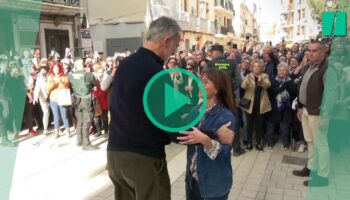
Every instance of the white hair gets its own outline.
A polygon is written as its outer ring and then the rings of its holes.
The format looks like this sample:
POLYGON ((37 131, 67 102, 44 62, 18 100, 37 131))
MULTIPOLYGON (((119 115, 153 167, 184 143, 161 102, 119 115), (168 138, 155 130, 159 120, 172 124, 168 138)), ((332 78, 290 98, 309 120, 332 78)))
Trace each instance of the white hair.
POLYGON ((281 62, 277 65, 277 69, 284 67, 285 68, 288 70, 289 70, 289 66, 288 63, 284 62, 281 62))

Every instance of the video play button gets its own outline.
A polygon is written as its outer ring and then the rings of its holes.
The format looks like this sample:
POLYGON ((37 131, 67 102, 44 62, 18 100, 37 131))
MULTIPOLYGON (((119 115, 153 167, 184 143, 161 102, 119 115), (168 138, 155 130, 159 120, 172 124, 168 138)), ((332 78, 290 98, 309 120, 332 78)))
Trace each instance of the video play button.
POLYGON ((146 115, 154 125, 168 132, 178 132, 190 129, 197 124, 204 115, 207 102, 207 98, 205 89, 199 78, 195 74, 183 69, 175 68, 162 71, 153 76, 146 86, 143 96, 143 104, 146 115))
POLYGON ((177 90, 175 89, 167 83, 165 85, 165 118, 167 117, 185 105, 191 102, 191 99, 177 90))

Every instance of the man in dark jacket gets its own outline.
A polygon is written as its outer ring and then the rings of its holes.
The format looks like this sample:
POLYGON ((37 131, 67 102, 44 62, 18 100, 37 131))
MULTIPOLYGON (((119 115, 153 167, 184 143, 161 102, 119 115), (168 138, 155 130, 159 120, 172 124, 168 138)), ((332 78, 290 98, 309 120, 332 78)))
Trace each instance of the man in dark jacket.
MULTIPOLYGON (((118 73, 115 74, 111 91, 111 99, 110 110, 111 116, 109 137, 107 151, 107 157, 109 176, 115 187, 115 199, 120 200, 132 199, 137 200, 170 200, 171 197, 169 176, 167 168, 167 162, 165 156, 165 145, 169 145, 171 136, 176 136, 176 134, 169 135, 164 131, 156 126, 148 119, 143 106, 143 93, 148 82, 154 75, 163 70, 164 61, 174 54, 182 37, 182 33, 181 29, 175 20, 167 17, 161 17, 151 23, 143 47, 139 48, 137 52, 124 59, 118 68, 118 73)), ((232 137, 227 143, 232 142, 232 137)), ((232 136, 232 132, 226 134, 232 136)))
POLYGON ((297 176, 310 176, 311 169, 315 171, 315 175, 309 180, 303 182, 305 186, 324 186, 328 185, 328 178, 330 170, 329 155, 329 150, 327 138, 328 118, 328 114, 332 109, 326 106, 334 104, 330 102, 335 95, 330 95, 334 89, 325 86, 326 72, 332 73, 331 72, 328 67, 328 60, 326 59, 325 48, 321 42, 316 41, 309 44, 309 56, 310 64, 307 65, 307 69, 302 79, 299 91, 298 100, 298 118, 302 121, 302 125, 305 139, 308 145, 308 165, 301 170, 294 170, 293 174, 297 176), (323 115, 320 117, 322 99, 324 92, 327 92, 327 97, 324 98, 324 102, 323 115))

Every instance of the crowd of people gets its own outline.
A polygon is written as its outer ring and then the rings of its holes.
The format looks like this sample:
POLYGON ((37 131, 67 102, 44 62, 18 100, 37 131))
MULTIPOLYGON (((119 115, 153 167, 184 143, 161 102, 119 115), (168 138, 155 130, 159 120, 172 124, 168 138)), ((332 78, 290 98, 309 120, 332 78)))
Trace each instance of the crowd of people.
MULTIPOLYGON (((342 56, 329 59, 331 42, 318 40, 302 43, 294 42, 291 48, 287 48, 285 42, 258 49, 247 40, 241 50, 234 46, 224 49, 223 45, 215 44, 209 49, 204 48, 193 51, 175 51, 181 39, 179 27, 173 21, 166 18, 161 18, 151 24, 144 47, 132 54, 116 53, 114 57, 108 57, 104 60, 92 55, 76 60, 68 53, 61 59, 57 52, 48 58, 41 58, 39 49, 24 52, 23 56, 13 55, 3 55, 0 59, 0 123, 3 145, 16 145, 8 138, 7 133, 17 133, 26 128, 30 137, 39 134, 38 130, 42 130, 42 134, 50 134, 50 122, 53 121, 53 134, 56 139, 64 135, 71 138, 75 129, 78 135, 77 146, 83 146, 85 151, 98 149, 90 143, 88 138, 90 134, 96 137, 109 134, 108 155, 109 169, 130 172, 130 178, 135 171, 145 172, 136 168, 141 166, 146 170, 150 157, 155 159, 159 174, 164 173, 161 177, 154 176, 146 181, 167 182, 167 176, 164 146, 172 140, 189 146, 186 185, 188 199, 194 199, 217 196, 226 199, 232 183, 232 172, 230 158, 225 157, 232 145, 234 157, 254 149, 263 152, 265 148, 273 149, 280 135, 283 150, 288 150, 295 141, 299 145, 298 151, 303 152, 308 148, 308 166, 292 173, 297 176, 309 176, 312 170, 318 172, 315 178, 305 181, 304 185, 327 185, 329 172, 329 149, 327 131, 318 131, 320 126, 328 127, 329 119, 345 128, 349 125, 345 123, 349 116, 350 88, 348 70, 343 63, 350 63, 346 52, 350 43, 337 42, 334 49, 342 56), (204 138, 210 133, 203 133, 197 128, 184 132, 176 139, 167 138, 147 120, 139 100, 143 92, 136 82, 146 86, 146 80, 160 70, 171 68, 183 68, 197 75, 203 81, 210 100, 206 113, 217 111, 226 116, 225 120, 215 125, 215 132, 220 133, 218 140, 204 138), (221 186, 214 186, 202 180, 212 180, 215 185, 219 180, 199 173, 199 169, 206 171, 202 166, 209 166, 210 160, 220 160, 211 166, 221 173, 219 168, 230 171, 231 180, 220 180, 226 183, 221 186), (339 118, 321 118, 321 112, 327 116, 342 104, 346 108, 339 118), (342 80, 331 87, 325 80, 342 80), (166 28, 174 30, 159 29, 164 22, 172 24, 166 28), (332 95, 323 99, 326 103, 322 104, 322 97, 325 92, 332 95), (20 99, 25 99, 24 108, 20 107, 20 99), (153 137, 146 139, 143 131, 148 133, 153 137), (214 187, 212 193, 205 193, 210 187, 214 187), (120 162, 126 163, 130 161, 130 165, 120 166, 120 162), (61 121, 64 127, 62 135, 61 128, 61 121), (228 139, 234 132, 234 139, 228 139), (137 164, 141 159, 145 162, 137 164), (36 122, 38 129, 34 129, 36 122), (318 159, 314 160, 316 154, 318 159)), ((145 190, 136 187, 148 185, 140 180, 132 191, 128 189, 128 184, 123 181, 126 177, 115 170, 110 170, 109 174, 116 187, 116 196, 122 199, 131 195, 144 195, 145 190)), ((180 72, 171 76, 174 87, 190 97, 196 96, 200 99, 198 88, 192 80, 184 79, 180 72)), ((147 189, 171 194, 169 185, 158 186, 154 185, 147 189)), ((207 119, 201 121, 198 128, 209 126, 207 119)), ((334 145, 330 148, 338 149, 340 145, 334 145)))
POLYGON ((103 134, 108 135, 108 90, 111 84, 111 81, 116 71, 116 67, 122 59, 126 57, 127 53, 116 53, 114 57, 108 57, 104 60, 92 55, 88 55, 83 59, 74 59, 67 48, 66 54, 63 58, 56 52, 51 53, 49 58, 41 58, 40 49, 36 49, 30 52, 25 50, 22 56, 18 55, 11 55, 12 53, 2 55, 0 59, 0 77, 1 121, 2 145, 9 146, 15 146, 23 131, 29 136, 35 136, 39 134, 52 135, 56 138, 65 135, 69 138, 73 137, 74 132, 78 129, 76 113, 77 109, 77 95, 83 88, 79 85, 74 88, 72 83, 74 82, 74 72, 79 71, 79 65, 82 61, 82 67, 84 72, 92 77, 95 85, 86 93, 89 93, 89 104, 92 110, 91 121, 88 125, 88 130, 89 134, 99 137, 103 134), (13 139, 8 139, 12 132, 13 139), (63 123, 63 131, 60 123, 63 123))

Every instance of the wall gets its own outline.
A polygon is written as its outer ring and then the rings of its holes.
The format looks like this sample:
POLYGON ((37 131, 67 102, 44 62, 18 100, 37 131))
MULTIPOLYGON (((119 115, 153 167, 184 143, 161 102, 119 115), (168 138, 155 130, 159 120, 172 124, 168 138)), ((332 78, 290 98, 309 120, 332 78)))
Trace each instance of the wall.
POLYGON ((83 7, 85 8, 90 24, 103 23, 101 22, 110 23, 130 21, 144 21, 146 11, 147 7, 147 0, 127 0, 123 1, 119 0, 118 1, 114 0, 87 0, 83 7))
POLYGON ((90 27, 92 40, 94 41, 94 50, 97 51, 102 51, 106 54, 107 52, 106 39, 120 38, 124 38, 141 37, 142 32, 146 32, 146 28, 145 23, 132 24, 128 24, 123 23, 116 25, 100 25, 92 26, 90 27))

